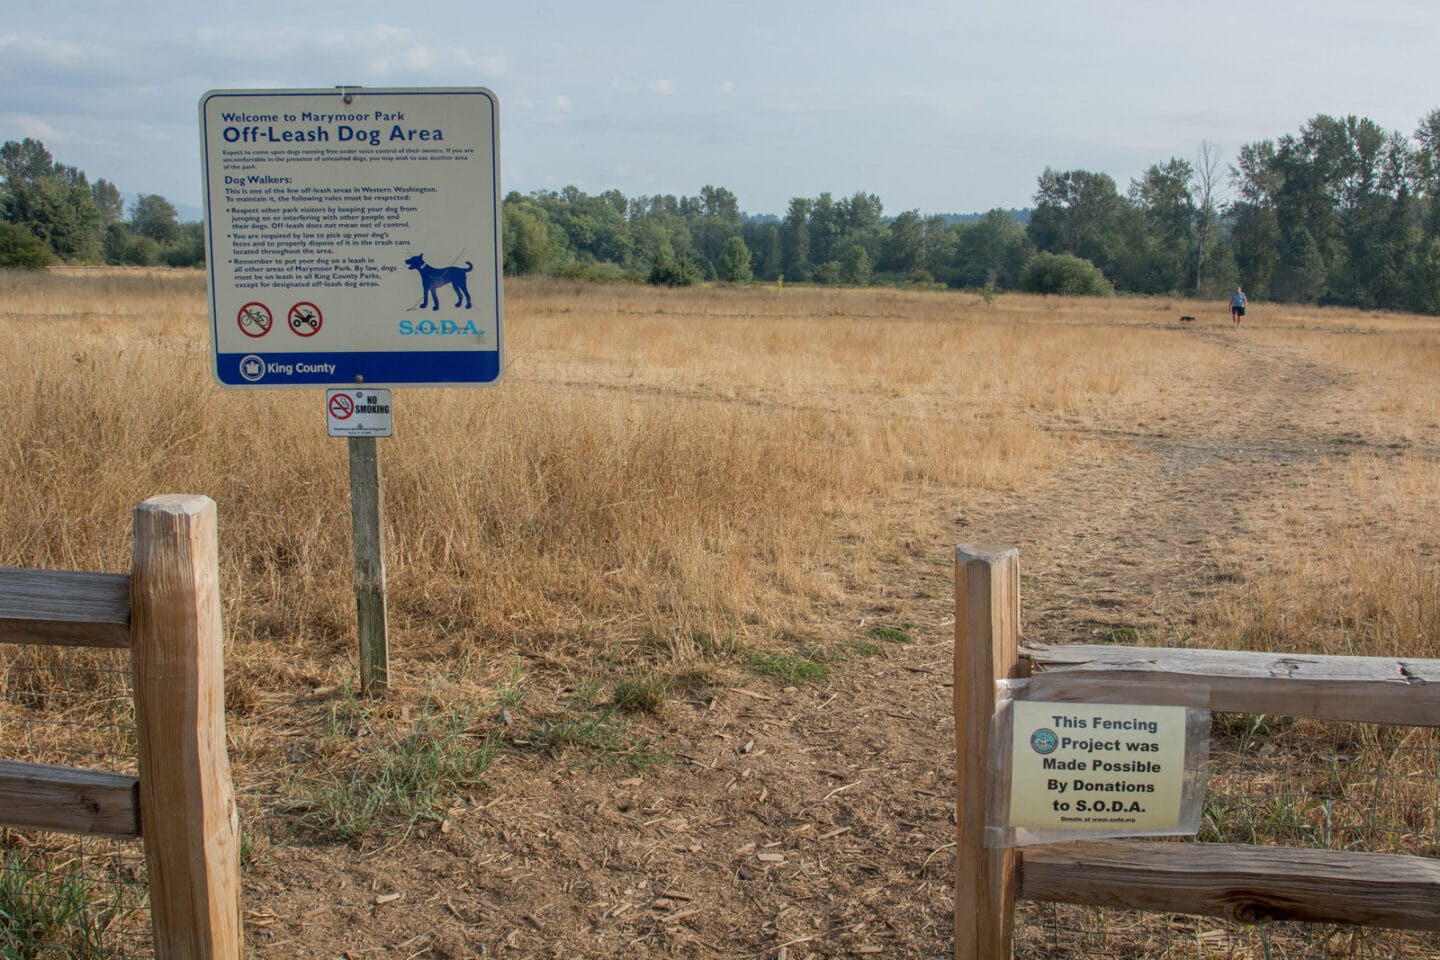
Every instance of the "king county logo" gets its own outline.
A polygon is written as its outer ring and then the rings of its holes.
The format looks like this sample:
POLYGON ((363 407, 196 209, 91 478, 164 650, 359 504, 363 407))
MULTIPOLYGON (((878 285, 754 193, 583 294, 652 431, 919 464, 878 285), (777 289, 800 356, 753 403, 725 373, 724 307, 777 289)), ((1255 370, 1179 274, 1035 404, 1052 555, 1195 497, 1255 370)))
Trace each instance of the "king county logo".
POLYGON ((1036 729, 1030 738, 1030 744, 1033 750, 1039 754, 1046 755, 1054 752, 1058 746, 1058 738, 1054 731, 1046 728, 1036 729))

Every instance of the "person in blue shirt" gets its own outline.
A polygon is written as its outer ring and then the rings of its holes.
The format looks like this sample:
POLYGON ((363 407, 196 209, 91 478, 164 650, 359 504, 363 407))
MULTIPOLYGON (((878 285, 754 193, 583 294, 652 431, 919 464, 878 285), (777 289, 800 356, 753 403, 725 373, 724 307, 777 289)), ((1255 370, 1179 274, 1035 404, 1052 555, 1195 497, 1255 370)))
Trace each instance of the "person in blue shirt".
POLYGON ((1233 323, 1238 327, 1246 311, 1247 299, 1242 288, 1237 286, 1235 293, 1231 297, 1230 303, 1233 323))

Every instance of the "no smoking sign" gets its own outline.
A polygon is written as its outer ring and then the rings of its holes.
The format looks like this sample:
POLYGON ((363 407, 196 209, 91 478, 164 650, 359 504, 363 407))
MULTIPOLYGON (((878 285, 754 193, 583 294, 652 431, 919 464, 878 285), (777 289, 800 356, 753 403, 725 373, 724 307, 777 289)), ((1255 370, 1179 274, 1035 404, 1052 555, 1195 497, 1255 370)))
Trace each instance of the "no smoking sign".
POLYGON ((391 398, 391 393, 388 389, 362 388, 326 390, 326 400, 328 435, 338 437, 392 437, 393 420, 391 398))

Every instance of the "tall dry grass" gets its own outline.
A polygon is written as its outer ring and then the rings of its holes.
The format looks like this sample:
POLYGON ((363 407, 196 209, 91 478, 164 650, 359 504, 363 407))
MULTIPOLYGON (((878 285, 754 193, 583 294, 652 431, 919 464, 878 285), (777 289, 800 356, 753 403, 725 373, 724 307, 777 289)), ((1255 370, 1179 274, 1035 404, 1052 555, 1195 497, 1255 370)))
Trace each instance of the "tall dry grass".
MULTIPOLYGON (((401 649, 445 655, 488 643, 535 646, 617 635, 645 636, 677 654, 704 643, 745 643, 836 600, 906 540, 933 539, 944 507, 915 507, 918 490, 949 501, 967 489, 1023 489, 1095 444, 1048 428, 1061 421, 1102 421, 1127 404, 1152 404, 1190 376, 1194 357, 1175 360, 1160 346, 1163 331, 1076 327, 1063 334, 962 296, 888 291, 745 288, 673 292, 540 281, 508 287, 506 379, 494 389, 396 391, 396 438, 383 443, 391 604, 401 649)), ((128 516, 135 503, 161 490, 204 492, 219 502, 229 624, 237 642, 344 657, 353 622, 344 445, 325 436, 319 391, 230 391, 210 381, 203 282, 194 274, 0 275, 0 401, 11 417, 0 447, 0 477, 8 491, 0 518, 0 563, 119 571, 128 563, 128 516)))
MULTIPOLYGON (((1180 337, 1165 327, 1186 312, 1223 329, 1225 312, 1161 300, 1083 300, 910 291, 758 287, 679 290, 532 281, 507 284, 506 379, 493 389, 396 391, 396 437, 383 443, 393 649, 405 659, 444 660, 413 671, 432 678, 497 649, 593 655, 627 643, 678 661, 825 626, 895 568, 949 559, 952 507, 979 495, 1034 496, 1074 459, 1118 456, 1128 436, 1245 428, 1207 419, 1243 395, 1244 359, 1218 336, 1180 337)), ((211 381, 203 279, 192 273, 0 274, 0 484, 0 564, 119 571, 129 566, 131 509, 155 492, 204 492, 218 501, 232 699, 239 710, 294 693, 353 675, 353 610, 345 445, 325 436, 320 391, 226 391, 211 381)), ((1287 376, 1320 369, 1330 385, 1294 435, 1333 446, 1305 478, 1252 505, 1245 534, 1218 545, 1236 585, 1198 607, 1188 643, 1304 652, 1440 656, 1440 568, 1432 519, 1440 509, 1438 332, 1432 320, 1332 311, 1293 311, 1262 305, 1245 335, 1292 357, 1287 376)), ((1309 739, 1312 727, 1244 728, 1266 763, 1215 784, 1227 818, 1254 824, 1264 840, 1386 845, 1392 841, 1333 828, 1336 757, 1345 758, 1345 791, 1378 784, 1401 829, 1432 838, 1436 751, 1359 734, 1293 769, 1273 766, 1275 752, 1309 739), (1310 778, 1323 803, 1299 808, 1289 788, 1310 778), (1377 772, 1408 757, 1413 787, 1377 772)), ((268 720, 232 726, 240 762, 282 770, 289 763, 268 720)), ((473 705, 476 690, 457 680, 442 696, 473 705)))

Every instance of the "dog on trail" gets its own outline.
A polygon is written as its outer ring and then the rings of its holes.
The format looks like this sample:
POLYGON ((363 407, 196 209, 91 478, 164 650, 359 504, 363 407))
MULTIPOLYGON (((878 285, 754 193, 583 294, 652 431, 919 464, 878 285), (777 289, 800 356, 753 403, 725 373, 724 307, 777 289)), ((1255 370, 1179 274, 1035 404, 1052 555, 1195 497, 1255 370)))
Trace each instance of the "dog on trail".
POLYGON ((471 299, 467 284, 467 275, 473 268, 473 262, 467 261, 464 267, 455 266, 440 268, 433 267, 425 263, 421 253, 407 259, 405 263, 408 268, 419 272, 422 284, 422 300, 419 308, 424 309, 428 302, 432 304, 432 310, 438 310, 438 289, 450 284, 457 297, 456 307, 472 308, 471 299))

